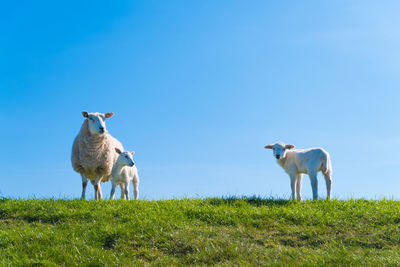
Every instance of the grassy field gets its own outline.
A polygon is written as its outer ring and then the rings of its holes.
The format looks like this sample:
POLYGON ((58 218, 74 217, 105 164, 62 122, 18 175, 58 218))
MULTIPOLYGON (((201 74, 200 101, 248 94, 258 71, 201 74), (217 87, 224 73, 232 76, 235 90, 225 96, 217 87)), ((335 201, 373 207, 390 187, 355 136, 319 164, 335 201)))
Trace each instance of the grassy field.
POLYGON ((193 199, 150 201, 119 201, 23 200, 0 200, 0 266, 47 266, 64 265, 71 266, 196 265, 216 265, 227 266, 266 265, 347 266, 351 265, 364 266, 400 266, 400 202, 383 200, 379 201, 354 200, 338 201, 314 201, 296 202, 255 198, 217 199, 193 199))

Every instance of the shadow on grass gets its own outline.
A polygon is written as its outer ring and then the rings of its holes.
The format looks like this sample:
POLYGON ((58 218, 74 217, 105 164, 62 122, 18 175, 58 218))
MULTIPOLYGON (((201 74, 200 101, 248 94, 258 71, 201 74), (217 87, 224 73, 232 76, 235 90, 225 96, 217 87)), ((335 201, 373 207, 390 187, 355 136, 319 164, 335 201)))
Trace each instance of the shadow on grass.
POLYGON ((282 199, 264 198, 254 196, 252 197, 230 197, 214 198, 210 198, 206 199, 206 203, 213 205, 222 205, 226 204, 231 205, 237 205, 244 202, 253 206, 288 206, 293 204, 296 203, 295 201, 282 199))
POLYGON ((56 224, 62 222, 63 218, 62 216, 52 215, 54 216, 40 215, 35 215, 31 214, 33 215, 26 215, 19 217, 29 223, 40 222, 38 223, 56 224))
MULTIPOLYGON (((8 213, 6 212, 7 211, 0 208, 0 220, 4 220, 7 219, 8 215, 8 213)), ((2 204, 7 202, 11 199, 4 198, 0 198, 0 204, 2 204)))
POLYGON ((0 198, 0 204, 10 201, 10 199, 6 198, 0 198))

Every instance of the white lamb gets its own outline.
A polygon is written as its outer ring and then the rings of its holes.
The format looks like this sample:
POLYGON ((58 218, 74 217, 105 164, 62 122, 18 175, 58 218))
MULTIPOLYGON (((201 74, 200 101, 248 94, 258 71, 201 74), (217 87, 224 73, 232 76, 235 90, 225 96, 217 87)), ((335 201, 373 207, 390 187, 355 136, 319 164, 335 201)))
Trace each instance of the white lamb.
POLYGON ((293 145, 286 145, 283 143, 276 143, 274 144, 266 145, 264 148, 273 150, 274 155, 277 160, 279 165, 289 174, 291 182, 292 199, 296 200, 295 191, 297 194, 297 199, 301 201, 301 192, 302 174, 308 174, 310 177, 314 200, 318 199, 318 185, 317 174, 320 170, 323 174, 326 182, 327 196, 328 201, 331 197, 332 175, 332 168, 329 153, 321 148, 302 149, 292 150, 295 146, 293 145))
POLYGON ((80 173, 82 178, 82 194, 81 199, 85 199, 86 187, 89 179, 95 188, 95 199, 102 199, 102 192, 100 183, 108 181, 111 176, 111 170, 119 155, 115 151, 115 147, 123 149, 122 144, 107 132, 105 122, 106 118, 110 118, 115 113, 108 113, 104 114, 100 113, 89 113, 83 110, 82 114, 85 118, 80 131, 74 140, 71 159, 73 168, 76 172, 80 173))
POLYGON ((112 187, 110 195, 110 199, 114 199, 116 185, 121 187, 121 199, 125 199, 129 200, 129 186, 131 180, 133 182, 134 192, 134 199, 137 200, 139 192, 138 188, 139 184, 139 179, 138 172, 132 157, 136 152, 127 152, 129 151, 121 152, 120 148, 115 148, 115 151, 119 154, 118 158, 113 167, 111 172, 112 180, 112 187))

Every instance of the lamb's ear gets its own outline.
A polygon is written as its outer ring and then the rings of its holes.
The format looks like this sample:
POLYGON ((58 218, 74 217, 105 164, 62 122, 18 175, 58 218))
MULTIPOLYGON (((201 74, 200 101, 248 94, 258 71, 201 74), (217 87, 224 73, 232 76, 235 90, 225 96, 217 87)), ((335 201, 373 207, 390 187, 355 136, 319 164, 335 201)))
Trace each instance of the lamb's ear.
POLYGON ((82 111, 82 113, 83 117, 88 118, 89 117, 89 113, 86 111, 82 111))
POLYGON ((293 145, 289 145, 291 144, 287 145, 286 144, 285 148, 290 150, 291 149, 295 148, 295 146, 293 145))
POLYGON ((106 113, 105 116, 106 118, 110 118, 111 117, 115 114, 111 112, 110 113, 106 113))
POLYGON ((119 150, 121 149, 115 148, 115 151, 119 154, 123 153, 119 150))
POLYGON ((133 156, 135 153, 135 151, 131 151, 130 154, 133 156))
POLYGON ((266 149, 273 149, 273 145, 267 145, 263 147, 266 149))

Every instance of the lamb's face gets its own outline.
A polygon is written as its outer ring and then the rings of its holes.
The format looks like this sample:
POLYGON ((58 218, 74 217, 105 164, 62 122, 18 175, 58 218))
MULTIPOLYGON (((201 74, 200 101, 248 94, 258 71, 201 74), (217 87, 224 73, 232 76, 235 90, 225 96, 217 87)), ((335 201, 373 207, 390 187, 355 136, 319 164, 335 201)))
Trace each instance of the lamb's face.
POLYGON ((122 152, 117 148, 115 149, 119 156, 117 161, 119 165, 120 163, 122 167, 123 166, 134 166, 135 162, 134 164, 133 156, 135 153, 134 151, 130 152, 128 151, 122 152))
POLYGON ((100 135, 107 132, 105 120, 113 115, 113 113, 108 113, 104 114, 100 113, 89 113, 85 111, 81 112, 86 119, 88 123, 88 128, 90 133, 94 135, 100 135))
POLYGON ((294 148, 294 145, 286 145, 283 143, 274 143, 276 144, 271 144, 264 147, 264 148, 268 149, 272 149, 273 151, 274 156, 277 160, 282 159, 286 157, 286 152, 289 150, 294 148))

